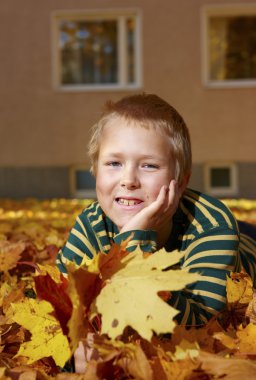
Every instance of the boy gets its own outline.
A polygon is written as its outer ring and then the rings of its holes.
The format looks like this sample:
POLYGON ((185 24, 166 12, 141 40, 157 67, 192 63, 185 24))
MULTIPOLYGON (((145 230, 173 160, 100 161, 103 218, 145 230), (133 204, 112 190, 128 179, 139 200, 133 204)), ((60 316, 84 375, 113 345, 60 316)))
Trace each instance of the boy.
POLYGON ((189 286, 185 290, 172 293, 169 303, 181 312, 177 318, 178 323, 190 325, 202 325, 224 307, 226 299, 226 275, 233 271, 240 271, 243 265, 255 281, 255 268, 256 244, 253 239, 245 239, 244 235, 239 236, 236 222, 230 211, 218 200, 187 188, 191 172, 191 150, 189 132, 183 119, 174 108, 156 95, 140 94, 126 97, 115 103, 107 103, 105 112, 94 128, 89 147, 89 153, 92 164, 92 171, 96 177, 96 191, 98 200, 84 210, 78 218, 65 246, 59 253, 56 263, 62 272, 66 273, 65 263, 73 261, 79 266, 85 255, 90 261, 95 251, 108 252, 112 240, 118 244, 133 233, 127 249, 131 251, 139 244, 143 251, 152 253, 163 247, 170 253, 176 249, 187 252, 179 266, 188 268, 192 272, 199 272, 204 276, 202 280, 189 286))

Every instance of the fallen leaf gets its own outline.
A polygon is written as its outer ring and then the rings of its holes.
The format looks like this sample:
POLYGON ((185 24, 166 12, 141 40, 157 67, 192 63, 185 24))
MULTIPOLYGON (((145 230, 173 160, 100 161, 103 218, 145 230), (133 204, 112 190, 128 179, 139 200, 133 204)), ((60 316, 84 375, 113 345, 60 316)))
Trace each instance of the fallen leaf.
POLYGON ((166 342, 170 345, 170 344, 174 347, 180 344, 183 338, 189 342, 193 343, 197 342, 202 350, 209 352, 215 352, 217 351, 215 334, 219 332, 224 332, 221 326, 216 319, 217 318, 212 318, 207 324, 198 328, 194 327, 189 327, 182 325, 177 325, 174 330, 170 342, 166 342))
POLYGON ((102 334, 106 333, 109 337, 113 339, 122 334, 125 327, 130 326, 134 329, 145 339, 150 340, 154 331, 158 334, 172 332, 176 324, 173 319, 179 312, 165 302, 156 294, 160 291, 167 290, 179 290, 184 288, 187 284, 198 280, 200 276, 194 273, 189 273, 184 270, 171 270, 165 271, 161 270, 177 263, 180 259, 182 255, 178 252, 168 253, 163 249, 151 255, 145 259, 141 250, 138 247, 135 251, 125 257, 123 261, 126 265, 114 274, 106 283, 96 300, 95 304, 97 312, 102 315, 102 334))
POLYGON ((58 321, 49 313, 52 313, 54 309, 50 303, 46 301, 42 301, 31 299, 24 299, 23 301, 13 304, 12 303, 13 313, 13 320, 17 323, 26 328, 32 335, 30 341, 26 342, 21 345, 17 356, 26 356, 28 359, 28 364, 45 357, 52 356, 57 365, 63 367, 64 365, 71 355, 67 337, 63 335, 61 327, 58 321))
POLYGON ((66 293, 68 282, 62 275, 61 282, 57 283, 51 277, 47 271, 46 275, 39 275, 34 278, 36 292, 38 298, 49 302, 53 307, 57 318, 61 325, 64 334, 67 335, 68 331, 67 324, 71 316, 72 312, 72 303, 67 293, 66 293))
POLYGON ((249 323, 244 329, 241 325, 236 334, 239 340, 238 347, 238 351, 241 353, 248 355, 256 355, 256 325, 249 323))
POLYGON ((250 322, 254 324, 256 324, 256 289, 254 289, 253 295, 251 300, 247 308, 246 313, 246 317, 249 318, 250 322))
POLYGON ((225 379, 230 380, 240 380, 242 379, 247 380, 251 380, 255 378, 256 370, 256 363, 252 361, 244 359, 230 358, 225 358, 215 355, 201 352, 198 359, 200 362, 200 366, 212 379, 217 378, 225 379))
POLYGON ((226 287, 227 295, 227 299, 228 305, 231 304, 237 304, 235 303, 244 304, 249 304, 250 301, 252 297, 253 292, 252 281, 250 277, 245 273, 231 273, 230 277, 227 277, 227 283, 226 287))
POLYGON ((180 343, 176 347, 174 354, 170 353, 169 354, 172 360, 174 361, 178 360, 182 360, 188 358, 188 357, 192 359, 196 358, 199 354, 200 347, 199 346, 197 342, 192 343, 182 339, 180 343))
POLYGON ((149 362, 145 354, 141 348, 139 344, 136 344, 130 352, 130 354, 124 357, 121 357, 118 361, 119 366, 124 369, 125 373, 129 373, 130 376, 135 379, 142 380, 153 380, 153 372, 149 362))
POLYGON ((0 271, 2 272, 6 272, 16 267, 17 263, 20 259, 21 255, 25 248, 25 243, 21 242, 16 243, 12 243, 8 241, 2 240, 4 241, 0 241, 0 271))
MULTIPOLYGON (((71 316, 68 322, 68 334, 70 341, 70 347, 72 355, 78 346, 80 341, 86 336, 87 332, 84 326, 86 321, 85 316, 85 307, 80 296, 76 286, 76 281, 74 275, 76 273, 69 272, 69 281, 68 292, 70 299, 72 302, 72 311, 71 316)), ((81 287, 82 285, 84 283, 81 283, 81 287)))

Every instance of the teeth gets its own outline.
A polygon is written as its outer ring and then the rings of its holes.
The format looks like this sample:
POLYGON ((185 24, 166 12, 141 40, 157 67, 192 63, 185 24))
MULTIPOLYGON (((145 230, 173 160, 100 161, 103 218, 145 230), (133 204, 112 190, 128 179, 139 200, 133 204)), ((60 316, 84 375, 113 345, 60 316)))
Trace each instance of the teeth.
POLYGON ((125 199, 120 198, 118 201, 118 203, 126 206, 132 206, 139 203, 138 201, 125 199))

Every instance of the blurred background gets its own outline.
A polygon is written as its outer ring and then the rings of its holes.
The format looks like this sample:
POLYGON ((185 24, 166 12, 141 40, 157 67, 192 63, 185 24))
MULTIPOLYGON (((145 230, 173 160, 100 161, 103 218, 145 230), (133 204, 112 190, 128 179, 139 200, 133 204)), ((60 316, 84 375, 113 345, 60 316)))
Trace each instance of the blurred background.
POLYGON ((94 198, 94 180, 89 171, 89 162, 86 154, 90 128, 97 120, 107 99, 116 100, 125 95, 143 91, 157 94, 169 102, 182 114, 190 129, 193 152, 193 174, 189 186, 221 198, 256 199, 256 2, 249 0, 215 1, 205 0, 65 0, 21 1, 9 0, 0 2, 0 47, 1 51, 0 72, 0 198, 22 199, 27 197, 46 198, 94 198))

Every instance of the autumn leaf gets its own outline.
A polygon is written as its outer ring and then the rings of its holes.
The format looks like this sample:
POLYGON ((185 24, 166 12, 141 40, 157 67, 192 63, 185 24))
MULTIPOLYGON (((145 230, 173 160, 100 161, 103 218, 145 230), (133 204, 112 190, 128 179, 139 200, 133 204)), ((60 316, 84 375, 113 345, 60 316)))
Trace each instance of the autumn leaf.
MULTIPOLYGON (((72 311, 71 316, 68 322, 68 329, 69 333, 68 334, 70 342, 70 347, 72 355, 77 348, 80 341, 85 337, 87 332, 84 325, 86 323, 85 314, 85 307, 83 303, 78 290, 76 286, 76 279, 73 275, 77 272, 70 272, 69 273, 69 282, 68 293, 69 297, 72 302, 72 311)), ((83 282, 81 282, 80 286, 83 287, 83 282)))
POLYGON ((256 325, 255 325, 251 323, 244 328, 240 327, 236 333, 239 340, 238 345, 238 351, 241 353, 248 355, 256 355, 256 325))
POLYGON ((227 294, 227 305, 226 309, 221 312, 220 317, 222 326, 226 329, 231 325, 235 328, 241 324, 248 323, 246 316, 246 311, 251 300, 253 295, 253 288, 252 281, 248 274, 244 272, 239 273, 231 273, 227 280, 226 290, 227 294))
POLYGON ((0 379, 3 380, 11 380, 11 379, 10 377, 5 375, 6 368, 4 367, 0 367, 0 379))
POLYGON ((200 368, 206 372, 209 376, 204 378, 213 378, 211 379, 217 378, 221 379, 236 380, 246 379, 250 380, 255 378, 256 369, 256 365, 255 361, 245 360, 247 359, 230 358, 226 358, 219 356, 202 352, 201 352, 198 359, 200 362, 200 368))
POLYGON ((124 259, 129 253, 126 249, 127 245, 131 239, 133 235, 132 233, 126 240, 122 241, 120 245, 118 245, 114 243, 111 244, 111 247, 107 255, 106 254, 102 254, 98 255, 99 257, 99 270, 103 281, 109 278, 116 272, 125 266, 124 259))
MULTIPOLYGON (((107 373, 107 366, 108 362, 110 368, 112 362, 114 366, 113 371, 118 373, 118 371, 122 370, 120 374, 120 379, 124 378, 123 374, 126 374, 127 378, 142 380, 153 380, 153 372, 149 361, 145 353, 140 346, 139 342, 123 343, 122 341, 110 341, 105 338, 98 337, 94 346, 95 350, 94 356, 98 355, 99 358, 98 363, 99 367, 97 373, 101 373, 102 377, 99 378, 105 379, 104 373, 107 373), (102 364, 103 363, 105 364, 105 369, 102 364)), ((109 378, 114 378, 114 372, 112 376, 107 377, 109 378)))
POLYGON ((61 325, 64 334, 67 335, 68 333, 67 323, 71 316, 72 312, 72 303, 66 291, 68 286, 68 281, 61 275, 61 282, 56 283, 49 274, 47 271, 46 275, 39 275, 34 278, 35 287, 38 298, 49 302, 53 307, 57 318, 61 325))
POLYGON ((6 317, 11 306, 11 303, 20 301, 20 300, 24 298, 24 294, 25 284, 22 282, 19 283, 11 286, 5 282, 1 285, 0 293, 1 299, 0 303, 3 309, 3 311, 6 315, 6 317))
MULTIPOLYGON (((252 294, 252 284, 246 273, 232 273, 227 285, 227 310, 220 313, 204 326, 199 328, 180 326, 176 326, 169 339, 160 335, 154 335, 151 341, 146 341, 132 328, 126 327, 119 339, 110 341, 106 336, 97 334, 100 329, 100 317, 97 317, 97 323, 92 325, 88 319, 88 313, 94 300, 104 288, 108 286, 119 272, 126 269, 127 265, 137 253, 127 255, 124 247, 113 245, 107 254, 95 254, 95 259, 84 262, 86 268, 82 268, 69 274, 69 287, 61 290, 67 293, 72 303, 72 313, 67 325, 70 351, 73 352, 80 339, 84 339, 87 333, 93 329, 95 346, 91 346, 95 354, 89 356, 85 374, 60 373, 51 356, 41 359, 30 364, 25 356, 15 356, 23 342, 37 344, 37 336, 33 333, 30 340, 28 330, 11 319, 13 314, 11 305, 20 304, 25 295, 34 297, 34 277, 31 272, 36 266, 40 266, 40 275, 43 284, 43 276, 49 275, 57 285, 62 283, 60 274, 55 266, 44 265, 54 263, 58 247, 65 242, 77 216, 89 202, 74 200, 56 200, 40 201, 32 199, 22 201, 0 200, 0 247, 8 247, 5 252, 20 247, 21 255, 10 255, 0 258, 0 262, 5 265, 6 274, 1 276, 0 283, 0 378, 14 380, 49 380, 101 380, 108 378, 119 380, 125 378, 150 379, 151 369, 155 380, 186 380, 222 378, 231 380, 254 379, 256 371, 255 350, 255 327, 251 324, 256 322, 256 293, 252 294), (199 355, 192 359, 185 353, 191 349, 184 347, 182 340, 190 342, 191 347, 199 345, 199 355), (174 362, 170 354, 177 355, 174 362), (226 324, 223 316, 226 312, 226 324)), ((149 299, 160 296, 165 299, 170 293, 170 288, 156 292, 151 286, 144 293, 144 297, 149 299)), ((48 317, 57 316, 53 310, 38 318, 36 322, 30 322, 31 326, 48 317)), ((55 320, 54 332, 62 334, 59 321, 55 320)), ((128 309, 134 300, 128 300, 125 305, 121 302, 121 307, 128 309)), ((46 328, 39 338, 39 343, 43 348, 42 337, 49 332, 46 328)), ((130 275, 126 279, 128 283, 138 280, 130 275)), ((163 263, 161 270, 172 264, 163 263)), ((110 304, 107 313, 112 312, 112 304, 110 304)), ((169 253, 166 257, 168 261, 173 253, 169 253)), ((242 217, 248 216, 244 209, 242 217)), ((155 255, 149 254, 149 259, 155 255)), ((140 286, 137 291, 141 293, 140 286)), ((63 302, 57 298, 58 303, 63 302)), ((47 292, 42 288, 42 293, 47 292)))
POLYGON ((251 299, 246 311, 246 317, 249 318, 250 322, 254 324, 256 324, 256 291, 254 288, 252 299, 251 299))
POLYGON ((20 242, 14 243, 8 241, 2 240, 4 241, 0 241, 0 271, 2 272, 6 272, 16 267, 17 263, 20 259, 21 255, 25 248, 25 244, 24 242, 20 242))
POLYGON ((63 335, 61 327, 55 317, 49 314, 53 312, 53 308, 50 303, 44 301, 40 301, 32 299, 24 299, 23 301, 12 304, 13 314, 12 320, 29 330, 32 335, 30 341, 26 342, 21 345, 17 356, 26 356, 28 359, 28 364, 45 357, 52 356, 56 364, 62 367, 70 357, 70 350, 67 337, 63 335))
POLYGON ((177 345, 174 354, 170 353, 169 354, 173 361, 180 360, 184 359, 188 357, 192 359, 196 358, 199 354, 200 347, 199 346, 197 342, 192 343, 182 339, 179 345, 177 345))
MULTIPOLYGON (((118 364, 119 364, 121 368, 123 368, 126 373, 128 372, 134 379, 147 380, 153 380, 153 372, 149 362, 145 354, 139 344, 134 344, 134 345, 131 350, 126 356, 122 357, 118 360, 118 364)), ((128 344, 127 347, 128 349, 128 344)))
POLYGON ((241 325, 235 330, 224 332, 215 333, 214 336, 216 339, 220 340, 223 345, 232 350, 234 354, 240 354, 245 356, 256 355, 256 325, 249 323, 245 328, 241 325))
POLYGON ((252 298, 253 291, 252 282, 251 278, 245 273, 231 273, 230 277, 227 277, 227 283, 226 287, 227 295, 227 299, 228 305, 233 305, 238 303, 241 304, 249 304, 249 303, 252 298))
POLYGON ((198 274, 190 273, 184 270, 174 270, 162 271, 166 268, 177 263, 181 258, 181 254, 177 251, 169 254, 163 249, 149 256, 145 259, 141 250, 138 248, 133 252, 126 256, 123 260, 125 267, 116 272, 106 283, 96 300, 95 305, 97 312, 102 315, 102 333, 108 334, 110 338, 114 339, 121 334, 126 326, 130 326, 138 332, 145 339, 150 340, 154 331, 158 334, 163 333, 172 332, 176 324, 173 319, 179 312, 167 304, 159 297, 157 293, 164 290, 178 290, 182 289, 189 283, 196 281, 201 277, 198 274))
POLYGON ((46 264, 42 265, 41 264, 37 264, 37 272, 34 274, 37 276, 43 276, 49 274, 52 279, 53 279, 55 283, 62 283, 63 281, 61 273, 57 267, 57 266, 50 265, 46 264))
MULTIPOLYGON (((222 328, 218 321, 213 317, 206 325, 199 327, 193 327, 187 328, 187 326, 181 325, 177 325, 174 330, 172 334, 172 338, 168 344, 169 345, 168 350, 170 350, 170 343, 173 351, 173 347, 180 345, 181 341, 184 339, 189 342, 193 343, 197 342, 202 350, 209 352, 214 352, 218 351, 216 344, 216 340, 215 335, 219 332, 223 332, 222 328)), ((161 341, 160 344, 164 344, 161 341)))
MULTIPOLYGON (((193 377, 193 371, 198 369, 199 365, 196 360, 192 360, 189 356, 182 360, 170 361, 169 352, 166 352, 159 347, 157 350, 157 357, 154 357, 151 361, 151 366, 153 370, 154 374, 154 379, 173 380, 182 380, 195 379, 193 380, 201 379, 200 375, 197 371, 197 377, 193 377)), ((204 377, 201 378, 204 379, 204 377)))
POLYGON ((128 251, 126 251, 127 244, 132 238, 133 234, 131 234, 126 240, 122 241, 120 245, 112 243, 110 248, 107 254, 103 253, 98 253, 95 251, 92 259, 90 259, 85 255, 79 267, 86 267, 89 273, 100 274, 100 276, 103 281, 111 276, 124 265, 121 260, 123 258, 128 255, 128 251))

